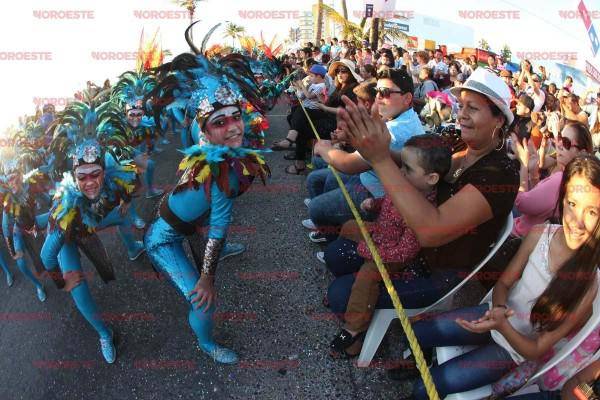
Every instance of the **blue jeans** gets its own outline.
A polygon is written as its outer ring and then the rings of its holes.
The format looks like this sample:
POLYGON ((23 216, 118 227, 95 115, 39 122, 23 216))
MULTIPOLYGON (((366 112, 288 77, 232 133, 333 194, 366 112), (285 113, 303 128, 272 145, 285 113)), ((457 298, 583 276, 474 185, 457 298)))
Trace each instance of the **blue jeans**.
MULTIPOLYGON (((354 218, 341 189, 337 188, 326 192, 313 198, 309 205, 309 212, 310 218, 323 232, 332 236, 332 241, 337 235, 337 228, 341 227, 344 223, 354 218)), ((350 175, 345 182, 345 186, 349 193, 351 198, 358 209, 363 200, 371 196, 368 190, 361 184, 359 175, 350 175)), ((361 211, 361 216, 366 217, 365 213, 361 211)))
MULTIPOLYGON (((329 192, 339 188, 339 185, 332 172, 325 163, 325 167, 320 167, 319 165, 322 160, 321 158, 313 157, 313 164, 318 166, 307 176, 307 187, 309 194, 309 198, 313 199, 321 194, 329 192)), ((345 183, 353 176, 347 174, 339 173, 343 183, 345 183)))
POLYGON ((512 400, 561 400, 561 391, 541 391, 541 392, 522 395, 511 397, 509 398, 512 400))
MULTIPOLYGON (((427 349, 442 346, 464 346, 473 345, 480 346, 471 351, 430 369, 432 377, 439 395, 442 399, 449 394, 467 391, 495 382, 516 366, 508 352, 493 341, 489 333, 479 334, 468 331, 459 326, 455 321, 458 318, 473 320, 482 316, 488 309, 487 303, 475 306, 459 309, 437 315, 431 319, 417 322, 413 326, 415 334, 421 347, 427 349)), ((428 399, 423 383, 420 379, 413 389, 413 396, 417 399, 428 399)))
MULTIPOLYGON (((461 274, 453 271, 431 273, 431 276, 409 278, 405 277, 391 280, 396 290, 402 303, 405 308, 420 308, 430 305, 439 299, 455 286, 461 281, 461 274)), ((354 264, 346 264, 346 274, 338 276, 330 285, 328 289, 328 298, 332 312, 338 315, 345 313, 352 287, 356 278, 354 273, 359 269, 353 270, 354 264)), ((392 302, 386 290, 383 286, 375 308, 393 308, 392 302)), ((341 274, 342 271, 336 269, 336 273, 341 274)))
POLYGON ((358 272, 365 261, 357 252, 358 243, 354 241, 341 237, 329 243, 324 252, 324 257, 326 265, 329 270, 334 276, 338 277, 358 272))

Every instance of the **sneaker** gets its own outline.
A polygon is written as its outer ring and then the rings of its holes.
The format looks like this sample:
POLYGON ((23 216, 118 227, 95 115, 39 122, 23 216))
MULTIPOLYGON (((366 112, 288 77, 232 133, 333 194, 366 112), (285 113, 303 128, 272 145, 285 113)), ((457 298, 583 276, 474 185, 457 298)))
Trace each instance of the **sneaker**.
POLYGON ((312 231, 314 232, 310 232, 308 236, 310 240, 314 243, 321 243, 326 242, 328 241, 327 237, 323 234, 317 231, 312 231))
POLYGON ((324 252, 317 252, 316 254, 316 258, 322 263, 324 264, 326 263, 324 257, 324 252))
POLYGON ((224 248, 222 249, 219 261, 221 261, 229 257, 233 256, 238 255, 244 252, 246 249, 244 245, 239 243, 230 243, 226 242, 224 248))
POLYGON ((311 201, 311 199, 309 198, 305 198, 303 202, 304 202, 304 205, 308 208, 311 201))
POLYGON ((158 154, 164 151, 164 149, 160 148, 156 146, 155 146, 152 151, 151 154, 158 154))
POLYGON ((160 189, 156 189, 154 188, 146 192, 146 199, 151 199, 160 196, 164 193, 164 190, 160 189))
POLYGON ((47 298, 47 296, 43 287, 37 287, 37 296, 40 302, 45 302, 45 301, 47 298))
POLYGON ((6 277, 7 286, 12 287, 14 283, 14 279, 12 273, 8 273, 6 277))
POLYGON ((160 139, 160 144, 165 145, 169 145, 170 143, 170 141, 168 139, 164 138, 161 141, 160 139))
POLYGON ((138 229, 144 229, 146 225, 145 221, 141 218, 140 217, 136 217, 133 222, 133 225, 138 229))
POLYGON ((132 250, 128 250, 128 254, 129 258, 131 261, 135 261, 145 250, 144 244, 140 241, 136 241, 135 244, 135 248, 132 250))
POLYGON ((224 364, 237 364, 239 359, 237 353, 231 350, 217 344, 212 343, 210 344, 198 344, 201 351, 208 355, 216 362, 224 364))
POLYGON ((315 225, 311 219, 306 219, 302 221, 302 226, 310 230, 317 230, 317 226, 315 225))
POLYGON ((100 338, 100 345, 102 354, 106 362, 110 364, 114 363, 116 359, 117 354, 116 353, 116 348, 114 344, 114 335, 111 330, 111 338, 100 338))

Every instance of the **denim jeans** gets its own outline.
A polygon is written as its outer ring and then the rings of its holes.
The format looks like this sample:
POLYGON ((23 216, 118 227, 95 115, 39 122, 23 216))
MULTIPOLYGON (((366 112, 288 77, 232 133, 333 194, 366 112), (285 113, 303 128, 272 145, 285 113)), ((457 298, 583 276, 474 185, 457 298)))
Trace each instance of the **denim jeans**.
MULTIPOLYGON (((404 277, 391 280, 396 290, 402 303, 405 308, 419 308, 428 306, 438 300, 461 281, 461 274, 454 271, 435 272, 429 276, 408 278, 404 277)), ((333 313, 337 314, 341 314, 345 313, 352 287, 356 278, 355 273, 361 267, 354 264, 345 264, 349 271, 344 275, 338 276, 330 285, 328 289, 328 299, 333 313), (355 266, 357 270, 352 270, 355 266)), ((376 308, 393 308, 393 304, 384 286, 380 293, 377 303, 376 308)), ((336 271, 336 273, 341 273, 341 271, 336 271)))
POLYGON ((359 255, 357 251, 358 244, 351 240, 341 237, 328 244, 324 252, 324 257, 326 265, 329 270, 334 276, 338 277, 358 272, 365 261, 364 258, 359 255))
MULTIPOLYGON (((427 349, 442 346, 464 346, 473 345, 480 346, 471 351, 430 369, 431 374, 437 390, 441 398, 453 393, 468 391, 495 382, 516 366, 509 353, 493 341, 489 333, 479 334, 468 331, 459 326, 455 321, 458 318, 473 320, 482 316, 488 309, 487 303, 475 306, 459 309, 437 315, 431 319, 417 322, 413 326, 415 334, 421 347, 427 349)), ((423 383, 420 379, 413 389, 413 396, 417 399, 428 399, 423 383)))
MULTIPOLYGON (((322 194, 339 188, 337 181, 334 177, 332 171, 328 168, 320 168, 312 171, 307 177, 307 187, 310 199, 312 199, 322 194)), ((342 181, 345 182, 351 177, 350 175, 340 174, 342 181)))
POLYGON ((511 400, 561 400, 561 391, 540 391, 542 392, 526 394, 517 396, 510 397, 511 400))
MULTIPOLYGON (((327 191, 313 198, 310 203, 309 208, 310 219, 326 234, 331 234, 334 238, 338 235, 334 231, 353 217, 352 213, 341 190, 338 188, 333 190, 327 191)), ((368 217, 365 213, 360 210, 360 204, 370 195, 366 188, 360 183, 359 175, 346 176, 345 186, 349 193, 352 200, 361 213, 362 218, 368 217)))

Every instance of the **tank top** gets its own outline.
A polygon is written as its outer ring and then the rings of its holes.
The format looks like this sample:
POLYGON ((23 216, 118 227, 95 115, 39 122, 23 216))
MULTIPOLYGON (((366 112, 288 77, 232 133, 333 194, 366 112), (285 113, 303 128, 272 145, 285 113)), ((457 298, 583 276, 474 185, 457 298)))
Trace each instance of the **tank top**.
MULTIPOLYGON (((521 277, 510 291, 508 297, 506 305, 514 311, 514 315, 508 318, 509 321, 513 328, 523 335, 532 338, 538 335, 537 334, 530 322, 531 311, 537 300, 545 290, 553 278, 553 275, 549 267, 549 245, 554 235, 561 226, 559 225, 548 224, 541 236, 533 251, 530 255, 526 266, 521 277)), ((500 332, 492 329, 491 334, 493 340, 508 352, 515 363, 519 364, 525 361, 525 358, 516 351, 512 347, 500 332)), ((491 300, 488 305, 491 307, 491 300)))

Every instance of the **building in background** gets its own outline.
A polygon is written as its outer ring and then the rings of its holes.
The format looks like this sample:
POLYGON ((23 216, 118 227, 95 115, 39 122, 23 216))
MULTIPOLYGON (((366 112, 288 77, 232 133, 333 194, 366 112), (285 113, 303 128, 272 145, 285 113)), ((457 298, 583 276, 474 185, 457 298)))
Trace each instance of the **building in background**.
POLYGON ((386 24, 397 26, 410 37, 407 41, 395 43, 411 50, 422 49, 446 45, 450 52, 460 51, 462 47, 476 47, 474 30, 471 27, 453 22, 415 13, 401 18, 392 19, 386 20, 386 24))

